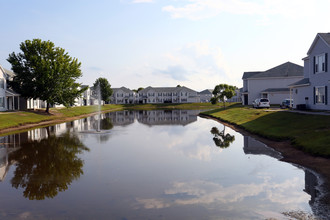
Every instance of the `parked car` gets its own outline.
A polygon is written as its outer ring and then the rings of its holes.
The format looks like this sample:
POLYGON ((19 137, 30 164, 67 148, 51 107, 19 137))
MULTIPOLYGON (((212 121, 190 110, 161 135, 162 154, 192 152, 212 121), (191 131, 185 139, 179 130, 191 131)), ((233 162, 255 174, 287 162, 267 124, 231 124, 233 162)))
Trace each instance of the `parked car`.
POLYGON ((280 105, 280 108, 291 108, 293 105, 293 99, 284 99, 280 105))
POLYGON ((259 98, 254 101, 253 102, 253 107, 256 108, 270 108, 270 104, 269 99, 265 98, 259 98))

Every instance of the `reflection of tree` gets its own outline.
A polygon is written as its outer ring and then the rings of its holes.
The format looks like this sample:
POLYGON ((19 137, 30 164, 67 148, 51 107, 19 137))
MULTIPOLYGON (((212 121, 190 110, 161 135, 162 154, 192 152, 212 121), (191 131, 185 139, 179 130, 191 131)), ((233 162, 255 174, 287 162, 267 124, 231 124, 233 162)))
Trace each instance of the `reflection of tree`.
POLYGON ((214 135, 213 140, 216 146, 220 147, 221 148, 225 148, 229 147, 231 143, 235 140, 235 136, 233 135, 228 134, 230 133, 225 134, 225 126, 223 130, 223 131, 220 132, 218 128, 214 127, 213 126, 210 132, 214 135))
POLYGON ((106 117, 106 118, 100 120, 100 128, 103 130, 109 130, 113 128, 113 123, 112 125, 111 119, 106 117))
POLYGON ((52 135, 47 138, 40 141, 31 141, 23 145, 18 151, 14 152, 11 156, 13 160, 17 161, 14 176, 11 181, 13 187, 18 188, 20 187, 24 189, 23 196, 32 200, 42 200, 46 198, 52 198, 56 196, 58 192, 67 190, 72 181, 78 179, 83 172, 83 161, 76 156, 84 151, 89 151, 76 136, 71 136, 69 132, 59 137, 52 135))

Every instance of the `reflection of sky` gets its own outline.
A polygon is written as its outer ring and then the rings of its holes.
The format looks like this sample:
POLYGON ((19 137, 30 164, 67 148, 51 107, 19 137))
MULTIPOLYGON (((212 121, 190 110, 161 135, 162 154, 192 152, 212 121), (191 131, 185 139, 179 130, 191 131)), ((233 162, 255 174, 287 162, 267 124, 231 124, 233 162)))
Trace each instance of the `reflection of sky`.
POLYGON ((17 213, 16 217, 24 212, 16 212, 13 207, 17 206, 26 207, 30 216, 42 216, 50 218, 55 216, 78 219, 188 219, 244 219, 264 219, 278 216, 282 212, 292 210, 301 210, 310 211, 308 203, 310 196, 304 192, 304 172, 289 164, 278 161, 268 156, 256 155, 245 155, 243 149, 244 142, 242 136, 229 128, 224 131, 235 136, 235 141, 227 148, 221 149, 214 144, 210 130, 216 126, 221 132, 224 127, 216 121, 199 118, 196 122, 183 126, 146 126, 136 121, 128 126, 114 126, 108 139, 100 142, 90 134, 79 133, 84 144, 91 150, 82 156, 84 163, 84 173, 79 180, 72 183, 69 189, 53 199, 37 203, 15 198, 15 191, 10 186, 10 172, 7 177, 6 182, 0 186, 0 196, 7 198, 6 203, 1 202, 0 213, 6 213, 10 211, 17 213))
MULTIPOLYGON (((195 215, 188 215, 192 219, 204 216, 226 216, 235 219, 245 218, 250 219, 250 217, 263 219, 274 216, 286 210, 303 210, 310 211, 308 203, 310 196, 303 192, 304 186, 304 172, 289 164, 281 162, 268 156, 252 155, 245 155, 242 149, 244 144, 242 136, 227 127, 225 131, 235 136, 235 141, 229 148, 223 149, 216 147, 212 139, 211 128, 215 126, 222 132, 223 126, 217 122, 199 118, 197 122, 184 127, 178 126, 156 126, 148 127, 135 123, 121 135, 121 128, 114 127, 114 131, 119 135, 112 136, 106 147, 107 154, 102 151, 102 155, 97 155, 98 159, 107 160, 108 173, 114 176, 116 180, 111 179, 111 183, 122 190, 122 199, 134 196, 133 200, 126 205, 134 207, 135 212, 142 212, 147 216, 152 213, 175 213, 174 217, 182 214, 178 209, 182 209, 195 215), (204 215, 195 214, 196 209, 204 215)), ((95 169, 105 170, 101 166, 95 169)), ((98 179, 103 173, 99 172, 98 179)))

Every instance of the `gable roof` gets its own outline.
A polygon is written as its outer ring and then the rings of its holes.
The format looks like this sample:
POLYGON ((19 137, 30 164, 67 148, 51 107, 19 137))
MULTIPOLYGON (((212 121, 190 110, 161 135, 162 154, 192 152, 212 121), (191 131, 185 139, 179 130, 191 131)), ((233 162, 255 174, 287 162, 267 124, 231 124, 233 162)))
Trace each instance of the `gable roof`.
POLYGON ((112 88, 113 92, 113 94, 119 91, 120 90, 121 90, 126 93, 133 93, 133 91, 125 87, 121 87, 119 88, 112 88))
POLYGON ((244 72, 242 79, 257 78, 263 78, 282 77, 286 77, 303 76, 303 68, 302 66, 289 62, 287 62, 280 65, 270 69, 263 72, 244 72))
POLYGON ((139 91, 138 93, 146 93, 150 91, 151 90, 155 91, 156 93, 159 92, 180 92, 182 90, 187 90, 189 92, 197 92, 193 90, 184 86, 180 87, 154 87, 148 86, 148 87, 144 89, 139 91))
POLYGON ((214 89, 206 89, 200 92, 198 93, 201 94, 212 94, 213 90, 214 89))
POLYGON ((314 47, 316 43, 319 39, 323 40, 324 43, 329 47, 330 47, 330 33, 318 33, 314 39, 314 40, 307 53, 308 56, 311 52, 311 51, 314 47))
POLYGON ((298 81, 294 83, 287 85, 290 87, 296 87, 309 86, 310 84, 309 78, 305 78, 303 79, 298 81))

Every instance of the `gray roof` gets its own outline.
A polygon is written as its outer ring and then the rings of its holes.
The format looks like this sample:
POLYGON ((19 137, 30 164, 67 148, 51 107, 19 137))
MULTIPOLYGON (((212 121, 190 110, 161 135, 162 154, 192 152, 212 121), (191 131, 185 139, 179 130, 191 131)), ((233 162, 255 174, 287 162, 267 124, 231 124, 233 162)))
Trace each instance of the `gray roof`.
POLYGON ((260 73, 263 73, 259 71, 257 72, 245 72, 243 73, 243 77, 242 78, 244 79, 251 78, 251 77, 260 73))
POLYGON ((125 87, 121 87, 119 88, 112 88, 113 92, 114 93, 115 93, 120 90, 124 91, 126 93, 132 93, 133 91, 125 87))
POLYGON ((10 89, 6 89, 5 94, 6 92, 6 96, 20 96, 20 94, 15 92, 16 91, 14 91, 10 89))
POLYGON ((303 67, 299 65, 289 62, 287 62, 285 63, 270 69, 263 72, 244 72, 243 77, 242 79, 257 78, 285 77, 303 76, 303 67))
POLYGON ((154 90, 156 92, 179 92, 183 89, 188 90, 190 92, 197 92, 184 86, 180 87, 152 87, 150 86, 144 89, 139 91, 139 93, 146 93, 150 91, 150 90, 154 90))
POLYGON ((318 34, 321 38, 322 37, 323 40, 329 45, 330 45, 330 33, 320 33, 318 34))
POLYGON ((309 55, 314 47, 319 38, 320 38, 326 43, 329 48, 330 46, 330 33, 318 33, 314 39, 314 40, 309 49, 307 53, 307 55, 309 55))
POLYGON ((291 90, 288 88, 269 88, 260 92, 263 93, 269 93, 284 92, 288 92, 291 90))
POLYGON ((200 92, 198 93, 201 94, 212 94, 213 90, 214 89, 206 89, 200 92))
POLYGON ((7 80, 11 79, 15 76, 17 75, 12 71, 5 68, 3 68, 5 75, 7 79, 7 80))
POLYGON ((310 85, 310 83, 309 78, 305 78, 289 85, 289 87, 297 87, 310 85))

